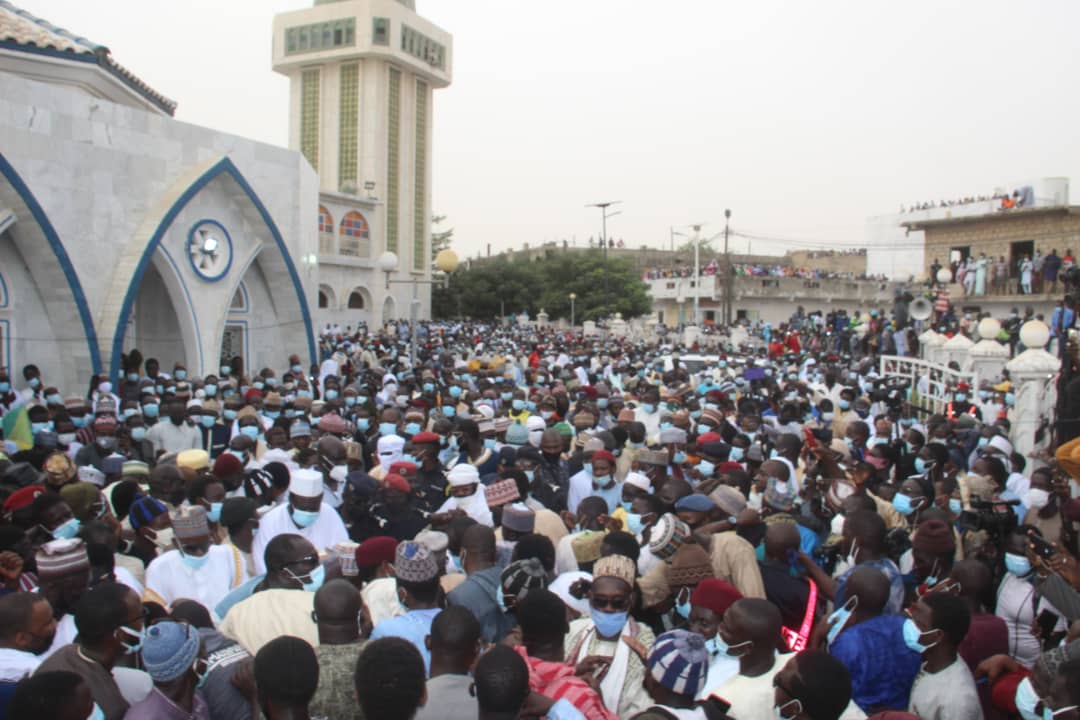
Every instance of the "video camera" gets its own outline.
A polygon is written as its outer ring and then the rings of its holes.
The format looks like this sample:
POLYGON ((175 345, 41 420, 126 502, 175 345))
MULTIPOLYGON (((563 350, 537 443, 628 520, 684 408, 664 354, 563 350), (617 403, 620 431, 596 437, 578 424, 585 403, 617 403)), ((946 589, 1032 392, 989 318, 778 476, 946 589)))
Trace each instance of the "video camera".
POLYGON ((1003 539, 1011 533, 1018 525, 1017 517, 1011 506, 1019 505, 1019 500, 989 502, 978 500, 970 500, 971 510, 966 510, 961 513, 959 520, 960 527, 962 532, 970 530, 974 531, 983 530, 987 532, 993 540, 998 541, 1003 539))

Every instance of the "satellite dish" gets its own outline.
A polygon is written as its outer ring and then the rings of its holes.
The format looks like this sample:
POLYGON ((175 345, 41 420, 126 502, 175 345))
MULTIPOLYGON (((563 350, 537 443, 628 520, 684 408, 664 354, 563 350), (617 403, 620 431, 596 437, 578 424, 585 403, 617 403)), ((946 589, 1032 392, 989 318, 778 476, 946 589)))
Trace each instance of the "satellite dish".
POLYGON ((929 318, 933 311, 933 307, 929 300, 923 297, 919 297, 912 301, 908 310, 910 317, 916 320, 925 320, 929 318))

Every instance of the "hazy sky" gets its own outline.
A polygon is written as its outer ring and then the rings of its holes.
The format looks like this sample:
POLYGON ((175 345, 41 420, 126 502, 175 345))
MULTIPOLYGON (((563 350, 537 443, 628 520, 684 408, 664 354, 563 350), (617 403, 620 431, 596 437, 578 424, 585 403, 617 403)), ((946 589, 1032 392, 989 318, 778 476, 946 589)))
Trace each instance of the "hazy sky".
MULTIPOLYGON (((592 201, 623 200, 622 214, 609 221, 609 234, 634 246, 667 244, 669 228, 704 222, 709 235, 722 231, 724 208, 732 209, 732 230, 786 241, 754 243, 754 249, 775 252, 825 242, 857 246, 867 217, 896 211, 901 203, 985 193, 1042 176, 1080 176, 1078 73, 1080 2, 916 1, 772 2, 593 0, 418 0, 418 11, 454 35, 454 83, 435 97, 434 209, 455 229, 455 246, 463 255, 576 236, 578 244, 599 233, 600 211, 583 207, 592 201)), ((309 6, 312 0, 15 0, 19 6, 111 48, 116 59, 179 104, 177 118, 281 145, 287 142, 287 81, 270 70, 271 23, 274 13, 309 6)))

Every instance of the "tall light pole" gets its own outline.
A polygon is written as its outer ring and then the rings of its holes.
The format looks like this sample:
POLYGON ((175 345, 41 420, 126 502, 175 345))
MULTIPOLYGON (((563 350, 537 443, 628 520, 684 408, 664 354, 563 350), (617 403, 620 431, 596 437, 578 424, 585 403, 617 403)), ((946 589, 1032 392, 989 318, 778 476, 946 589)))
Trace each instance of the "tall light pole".
POLYGON ((730 252, 729 249, 729 222, 731 214, 731 209, 725 209, 724 249, 726 269, 725 286, 724 321, 726 327, 730 328, 732 321, 732 311, 733 295, 732 291, 733 281, 733 276, 730 252))
POLYGON ((699 321, 700 272, 700 231, 705 223, 697 224, 691 226, 694 232, 694 236, 692 241, 694 245, 694 282, 693 313, 692 318, 694 326, 700 326, 699 321))
POLYGON ((608 278, 607 261, 608 251, 606 229, 606 220, 617 215, 622 211, 608 213, 609 206, 620 204, 622 201, 608 201, 599 203, 589 204, 584 207, 593 207, 600 208, 602 212, 602 228, 601 243, 603 247, 604 273, 604 298, 605 314, 610 311, 608 287, 608 278))
POLYGON ((571 305, 571 330, 573 330, 575 326, 575 303, 577 295, 573 291, 568 295, 571 305))

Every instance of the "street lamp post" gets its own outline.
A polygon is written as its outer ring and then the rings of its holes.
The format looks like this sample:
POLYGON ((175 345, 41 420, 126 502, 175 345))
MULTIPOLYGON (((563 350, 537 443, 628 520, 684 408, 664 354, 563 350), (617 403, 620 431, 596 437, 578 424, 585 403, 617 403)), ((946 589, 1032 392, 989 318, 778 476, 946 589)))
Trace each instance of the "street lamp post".
POLYGON ((419 298, 418 293, 419 285, 424 284, 445 286, 449 279, 449 275, 455 271, 459 265, 459 258, 451 249, 445 249, 436 256, 435 264, 437 269, 446 274, 443 278, 435 280, 423 280, 414 278, 403 280, 391 280, 390 275, 397 270, 399 262, 398 257, 395 253, 388 251, 381 254, 377 261, 377 268, 385 273, 386 290, 390 290, 390 284, 411 284, 413 290, 410 305, 410 367, 415 369, 417 360, 419 298))
POLYGON ((621 211, 608 213, 609 206, 620 204, 622 201, 606 201, 608 202, 597 203, 586 205, 586 207, 596 207, 601 209, 602 213, 602 230, 601 243, 603 247, 604 273, 604 297, 605 313, 610 312, 608 285, 608 278, 607 259, 608 253, 606 229, 606 220, 621 213, 621 211))
POLYGON ((694 279, 693 283, 694 289, 692 322, 695 326, 699 326, 699 307, 700 285, 700 231, 704 224, 692 225, 694 232, 693 244, 694 242, 694 279))
POLYGON ((575 324, 575 303, 577 295, 573 291, 568 295, 571 305, 571 331, 573 331, 575 324))
POLYGON ((733 276, 731 260, 729 248, 729 222, 731 214, 731 209, 725 209, 724 249, 725 255, 725 285, 724 322, 726 327, 730 328, 732 321, 732 311, 733 295, 732 290, 733 280, 733 276))

